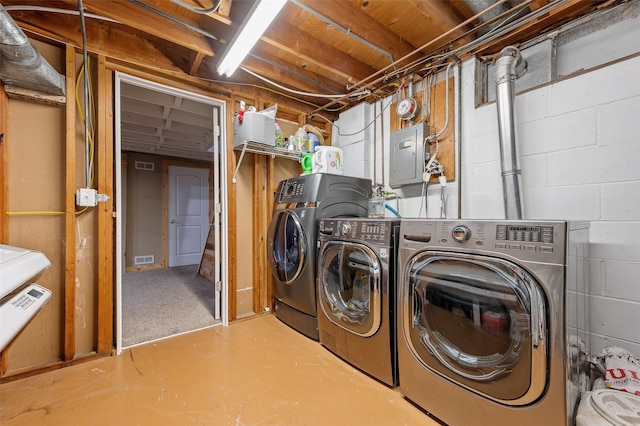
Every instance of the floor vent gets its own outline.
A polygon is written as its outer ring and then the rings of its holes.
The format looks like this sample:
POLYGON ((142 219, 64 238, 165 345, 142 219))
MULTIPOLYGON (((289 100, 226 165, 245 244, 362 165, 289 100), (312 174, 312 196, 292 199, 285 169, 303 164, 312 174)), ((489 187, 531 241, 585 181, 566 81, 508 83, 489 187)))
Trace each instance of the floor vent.
POLYGON ((148 255, 144 256, 135 256, 134 259, 134 265, 154 264, 154 255, 148 255))
POLYGON ((139 161, 135 161, 135 168, 136 170, 155 171, 155 163, 151 162, 139 161))

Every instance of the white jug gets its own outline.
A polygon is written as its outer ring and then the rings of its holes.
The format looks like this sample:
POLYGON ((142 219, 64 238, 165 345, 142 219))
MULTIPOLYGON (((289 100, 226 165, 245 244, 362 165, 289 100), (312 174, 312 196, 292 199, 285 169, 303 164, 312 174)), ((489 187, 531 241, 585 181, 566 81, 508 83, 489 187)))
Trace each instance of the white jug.
POLYGON ((329 146, 318 146, 313 156, 313 173, 325 173, 342 175, 344 174, 343 165, 343 152, 341 148, 329 146))

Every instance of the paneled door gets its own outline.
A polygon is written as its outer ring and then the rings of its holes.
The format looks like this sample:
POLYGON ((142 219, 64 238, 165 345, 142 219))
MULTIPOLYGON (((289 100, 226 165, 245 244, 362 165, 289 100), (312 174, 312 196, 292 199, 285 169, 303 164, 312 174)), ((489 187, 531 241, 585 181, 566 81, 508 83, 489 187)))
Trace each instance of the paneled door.
POLYGON ((210 173, 209 168, 197 168, 169 165, 168 182, 168 235, 169 267, 197 264, 200 262, 209 231, 209 179, 210 173))

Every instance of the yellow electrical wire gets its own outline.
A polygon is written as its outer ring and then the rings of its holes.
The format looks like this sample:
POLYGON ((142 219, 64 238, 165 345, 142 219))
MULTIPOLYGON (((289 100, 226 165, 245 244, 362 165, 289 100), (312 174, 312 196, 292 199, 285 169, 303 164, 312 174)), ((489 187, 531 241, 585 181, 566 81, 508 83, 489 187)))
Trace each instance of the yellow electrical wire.
MULTIPOLYGON (((38 215, 66 215, 66 212, 50 211, 52 212, 46 211, 18 211, 16 212, 6 212, 6 215, 11 216, 17 216, 38 215)), ((89 207, 86 207, 82 209, 82 210, 74 212, 75 216, 85 212, 88 208, 89 207)))
MULTIPOLYGON (((36 215, 53 216, 66 215, 66 212, 56 211, 15 211, 11 212, 6 212, 6 215, 11 216, 32 216, 36 215)), ((75 89, 75 96, 76 102, 83 125, 86 118, 84 117, 79 97, 79 85, 84 72, 85 72, 85 66, 84 63, 80 69, 76 82, 75 89)), ((89 155, 90 159, 90 187, 93 187, 94 173, 93 160, 94 152, 93 131, 94 131, 92 122, 91 124, 92 129, 88 136, 90 149, 89 155)), ((89 97, 91 104, 91 111, 95 111, 95 106, 93 93, 91 85, 89 87, 89 97)), ((89 209, 85 207, 81 210, 73 212, 76 215, 82 214, 89 209)), ((90 65, 87 63, 87 77, 90 78, 90 65)))
MULTIPOLYGON (((83 74, 85 71, 85 64, 83 64, 79 72, 78 76, 76 80, 75 91, 75 95, 76 103, 82 123, 84 124, 87 118, 84 117, 83 110, 79 97, 79 87, 83 74)), ((87 135, 89 140, 89 152, 90 164, 85 166, 90 167, 90 177, 89 188, 93 187, 94 175, 93 159, 94 151, 94 147, 93 128, 92 131, 87 135)), ((90 84, 90 90, 89 97, 91 104, 91 111, 95 108, 91 87, 90 84)), ((91 77, 90 76, 90 66, 88 63, 86 66, 87 78, 91 77)))

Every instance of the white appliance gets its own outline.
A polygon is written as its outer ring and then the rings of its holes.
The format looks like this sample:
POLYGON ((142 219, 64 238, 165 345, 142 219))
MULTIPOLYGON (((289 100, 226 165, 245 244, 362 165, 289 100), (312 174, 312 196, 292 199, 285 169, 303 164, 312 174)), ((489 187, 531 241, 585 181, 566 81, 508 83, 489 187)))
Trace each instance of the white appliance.
POLYGON ((19 288, 48 268, 51 264, 47 257, 42 253, 22 248, 5 245, 0 245, 0 300, 0 347, 0 351, 6 347, 29 322, 51 297, 51 291, 39 285, 34 283, 21 289, 19 288))

